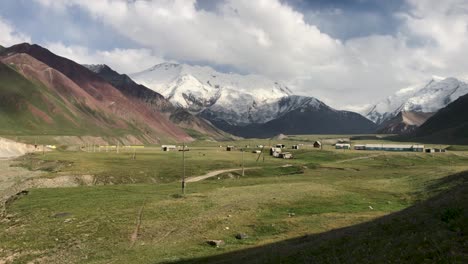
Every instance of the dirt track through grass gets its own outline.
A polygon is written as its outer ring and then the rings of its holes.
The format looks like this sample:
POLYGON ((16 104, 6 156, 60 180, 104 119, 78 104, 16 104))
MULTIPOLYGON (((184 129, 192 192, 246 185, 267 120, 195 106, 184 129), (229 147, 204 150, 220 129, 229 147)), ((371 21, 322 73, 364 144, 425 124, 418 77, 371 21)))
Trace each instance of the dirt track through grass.
MULTIPOLYGON (((186 182, 196 182, 204 180, 209 178, 214 177, 221 174, 229 172, 240 171, 243 169, 241 168, 237 168, 235 169, 225 169, 212 171, 204 175, 198 176, 190 177, 186 179, 186 182)), ((244 170, 260 169, 259 168, 261 167, 251 167, 247 168, 244 168, 244 170)))
POLYGON ((142 219, 143 212, 146 201, 146 198, 143 202, 143 203, 138 212, 137 221, 135 229, 130 238, 130 243, 131 241, 130 247, 133 247, 136 242, 137 241, 139 232, 141 227, 142 219))

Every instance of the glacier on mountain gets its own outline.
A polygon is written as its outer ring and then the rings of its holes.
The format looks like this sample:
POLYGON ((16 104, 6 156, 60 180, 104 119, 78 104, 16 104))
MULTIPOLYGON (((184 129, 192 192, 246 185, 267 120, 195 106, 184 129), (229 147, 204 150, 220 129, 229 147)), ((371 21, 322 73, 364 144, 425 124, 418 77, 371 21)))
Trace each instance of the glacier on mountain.
POLYGON ((188 109, 192 113, 210 117, 210 119, 220 120, 235 125, 244 125, 254 123, 265 123, 299 107, 318 107, 325 104, 312 97, 294 96, 291 90, 283 84, 259 75, 243 75, 231 73, 221 73, 207 66, 194 66, 183 64, 163 63, 154 66, 144 71, 130 75, 132 79, 163 95, 175 105, 188 109))
POLYGON ((394 117, 403 111, 408 112, 418 112, 431 113, 436 112, 440 109, 443 108, 463 95, 468 93, 468 84, 462 81, 452 77, 444 78, 434 76, 426 85, 418 85, 402 89, 395 94, 381 101, 367 109, 363 114, 369 119, 378 124, 380 124, 394 117))

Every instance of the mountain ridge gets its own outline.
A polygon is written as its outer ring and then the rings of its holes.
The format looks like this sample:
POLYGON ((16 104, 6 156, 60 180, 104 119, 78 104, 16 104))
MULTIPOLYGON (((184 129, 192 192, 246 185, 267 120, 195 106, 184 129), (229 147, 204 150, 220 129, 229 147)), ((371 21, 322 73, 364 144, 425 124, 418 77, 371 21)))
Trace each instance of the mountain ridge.
POLYGON ((217 126, 230 133, 240 136, 250 138, 268 138, 280 134, 347 134, 362 134, 373 133, 377 126, 371 121, 357 113, 348 111, 336 110, 322 103, 318 106, 305 104, 301 107, 296 108, 276 118, 265 123, 250 124, 245 126, 235 126, 225 123, 220 123, 214 122, 217 126))
POLYGON ((215 127, 209 122, 188 112, 184 109, 173 105, 160 94, 140 84, 135 83, 127 74, 120 74, 105 64, 98 65, 83 65, 97 74, 125 94, 143 101, 150 106, 153 110, 165 114, 172 122, 189 131, 193 130, 199 133, 204 134, 216 140, 224 140, 233 138, 215 127))
MULTIPOLYGON (((14 65, 17 69, 21 69, 21 73, 27 78, 39 81, 66 100, 68 95, 61 93, 73 90, 79 92, 81 96, 77 100, 70 98, 72 105, 80 102, 81 111, 87 111, 88 115, 98 115, 110 122, 119 122, 123 126, 124 122, 131 132, 137 133, 147 141, 152 142, 160 142, 161 140, 178 141, 189 141, 194 140, 189 135, 160 114, 151 110, 141 102, 127 97, 116 88, 91 71, 71 60, 54 54, 48 50, 38 45, 23 43, 4 49, 0 54, 1 59, 8 64, 14 65), (47 76, 46 72, 52 71, 57 71, 56 76, 62 76, 63 82, 58 85, 52 81, 51 75, 47 76), (41 62, 36 64, 34 61, 41 62)), ((114 129, 120 129, 121 125, 114 129)))
POLYGON ((144 71, 129 75, 138 83, 140 83, 161 94, 175 105, 185 108, 192 113, 198 114, 208 109, 215 113, 219 113, 223 120, 234 125, 244 125, 252 123, 264 123, 276 117, 266 116, 257 113, 257 109, 263 106, 273 103, 281 98, 293 94, 287 86, 271 80, 259 75, 244 75, 220 73, 209 67, 205 66, 192 66, 184 64, 167 63, 163 63, 154 66, 144 71))
POLYGON ((245 75, 220 73, 209 67, 191 66, 172 63, 161 63, 141 72, 129 75, 137 81, 160 93, 175 105, 186 108, 190 112, 210 121, 217 127, 236 136, 249 137, 266 137, 282 133, 297 133, 301 134, 314 133, 369 133, 376 128, 374 124, 357 113, 351 114, 331 108, 316 98, 296 95, 285 85, 258 75, 245 75), (294 124, 294 122, 321 122, 313 125, 300 123, 294 124), (326 120, 318 116, 323 115, 334 121, 330 123, 326 120), (347 116, 353 120, 346 120, 347 116), (319 128, 323 125, 327 128, 319 128), (296 125, 298 129, 293 128, 296 125))
POLYGON ((468 144, 468 93, 448 105, 444 108, 438 111, 435 115, 430 118, 413 133, 406 138, 413 140, 417 140, 425 142, 444 144, 468 144))
POLYGON ((408 134, 413 132, 420 126, 426 122, 430 117, 434 115, 434 113, 430 113, 411 111, 400 111, 397 115, 392 118, 387 120, 378 126, 377 133, 382 134, 408 134))
POLYGON ((468 93, 468 84, 453 77, 443 78, 437 77, 433 77, 426 85, 413 87, 400 90, 395 94, 373 105, 363 112, 366 117, 379 125, 392 118, 402 111, 409 112, 418 112, 431 113, 436 112, 463 95, 468 93))

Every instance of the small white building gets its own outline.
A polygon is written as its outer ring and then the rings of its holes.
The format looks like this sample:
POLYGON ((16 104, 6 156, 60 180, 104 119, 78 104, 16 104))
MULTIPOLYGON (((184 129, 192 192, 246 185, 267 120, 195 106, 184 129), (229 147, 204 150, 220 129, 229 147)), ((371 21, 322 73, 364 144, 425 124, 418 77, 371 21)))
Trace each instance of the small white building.
POLYGON ((365 145, 354 145, 354 149, 357 150, 365 150, 365 148, 366 150, 365 145))
POLYGON ((335 148, 338 149, 351 149, 351 145, 346 143, 337 143, 336 145, 335 143, 335 148))
POLYGON ((414 144, 416 145, 404 144, 366 144, 365 146, 365 150, 369 150, 388 151, 399 151, 420 152, 424 152, 425 145, 420 145, 414 144))
POLYGON ((177 147, 174 145, 162 145, 161 148, 163 151, 173 151, 177 150, 177 147))
POLYGON ((446 149, 440 148, 427 148, 423 151, 426 153, 442 153, 446 152, 446 149))
POLYGON ((284 153, 279 153, 278 158, 288 159, 292 159, 293 157, 292 153, 288 152, 282 152, 284 153))
POLYGON ((412 151, 419 152, 424 152, 425 146, 423 145, 412 145, 412 151))
POLYGON ((270 154, 271 156, 275 156, 275 153, 278 154, 282 152, 282 149, 280 148, 271 148, 270 150, 270 154))

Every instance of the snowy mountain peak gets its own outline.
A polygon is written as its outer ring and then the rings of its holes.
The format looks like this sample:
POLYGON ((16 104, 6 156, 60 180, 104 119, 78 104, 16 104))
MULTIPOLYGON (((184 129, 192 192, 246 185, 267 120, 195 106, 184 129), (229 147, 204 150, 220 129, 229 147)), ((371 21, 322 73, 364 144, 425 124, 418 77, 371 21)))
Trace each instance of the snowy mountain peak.
MULTIPOLYGON (((432 80, 435 81, 441 81, 447 78, 445 77, 434 75, 432 75, 432 80)), ((450 77, 448 78, 452 78, 454 77, 450 77)))
POLYGON ((147 70, 152 71, 154 71, 160 69, 168 70, 172 68, 176 68, 181 67, 181 65, 176 63, 164 62, 165 63, 158 64, 154 66, 147 70))
POLYGON ((435 112, 457 99, 461 96, 468 93, 468 84, 455 78, 451 77, 442 79, 441 77, 434 76, 427 84, 423 85, 414 86, 399 90, 396 94, 391 96, 372 106, 366 111, 365 116, 376 123, 380 124, 387 120, 394 117, 402 111, 411 112, 419 112, 430 113, 435 112))
POLYGON ((293 95, 292 91, 284 84, 269 79, 263 76, 250 74, 251 75, 244 75, 232 73, 221 73, 208 66, 194 66, 185 64, 163 63, 154 66, 147 70, 137 73, 131 75, 131 78, 163 95, 175 105, 183 107, 196 114, 206 111, 216 111, 226 121, 230 123, 241 124, 247 124, 253 122, 266 122, 276 117, 276 114, 272 114, 267 117, 259 112, 267 111, 264 108, 272 107, 272 104, 277 104, 280 99, 293 95))
POLYGON ((107 68, 108 68, 108 66, 104 64, 84 64, 83 66, 94 72, 100 72, 102 69, 107 68))

